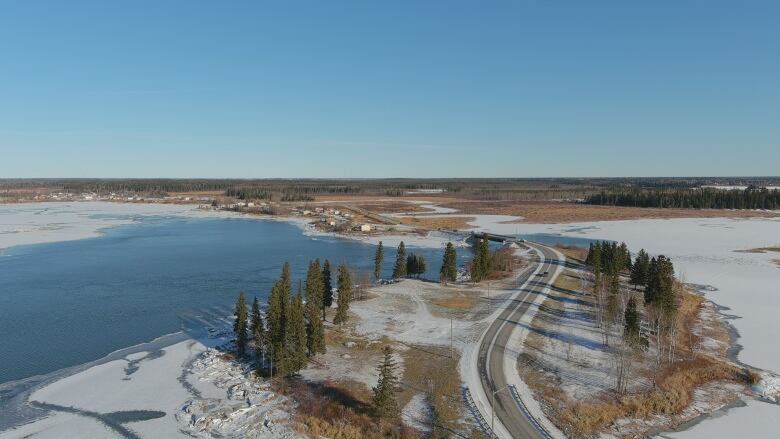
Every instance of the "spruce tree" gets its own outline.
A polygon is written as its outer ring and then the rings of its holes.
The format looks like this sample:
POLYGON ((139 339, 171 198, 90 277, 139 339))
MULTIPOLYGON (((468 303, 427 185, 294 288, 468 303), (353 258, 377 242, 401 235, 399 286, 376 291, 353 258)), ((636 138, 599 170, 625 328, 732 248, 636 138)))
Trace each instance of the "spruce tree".
POLYGON ((457 278, 457 256, 456 251, 452 243, 448 242, 445 249, 443 260, 440 272, 440 278, 442 282, 454 282, 457 278))
POLYGON ((373 389, 373 405, 378 416, 385 419, 396 417, 399 411, 396 396, 398 389, 398 379, 396 376, 396 363, 392 356, 392 350, 388 345, 384 349, 384 355, 382 363, 378 367, 379 376, 377 384, 373 389))
POLYGON ((250 321, 251 321, 250 328, 250 332, 254 340, 255 347, 256 351, 262 348, 265 340, 264 333, 265 330, 257 296, 254 298, 252 305, 250 321))
POLYGON ((307 328, 307 344, 308 354, 311 356, 321 353, 325 353, 324 328, 320 317, 323 306, 322 301, 323 286, 322 285, 322 270, 318 259, 310 263, 308 270, 305 287, 306 297, 305 312, 308 323, 307 328))
POLYGON ((291 293, 291 284, 289 263, 285 263, 280 278, 274 285, 270 294, 267 313, 269 342, 272 352, 274 363, 274 367, 281 371, 286 371, 288 367, 287 360, 287 353, 284 348, 287 339, 286 332, 288 325, 287 321, 289 318, 291 303, 290 297, 291 293))
POLYGON ((407 275, 411 277, 411 276, 415 276, 417 273, 417 266, 418 260, 417 256, 413 253, 412 253, 407 256, 406 271, 407 275))
POLYGON ((397 248, 396 259, 393 272, 393 278, 398 279, 403 278, 407 276, 407 259, 405 246, 403 240, 397 248))
POLYGON ((641 346, 642 342, 640 332, 640 319, 637 307, 636 299, 632 296, 631 296, 626 306, 626 309, 624 313, 624 329, 623 336, 626 343, 633 348, 637 348, 641 346))
POLYGON ((341 264, 338 271, 337 286, 337 307, 336 314, 333 320, 333 324, 341 324, 347 321, 348 316, 349 304, 352 292, 352 284, 350 274, 346 264, 341 264))
POLYGON ((248 314, 245 300, 245 296, 243 292, 241 292, 237 300, 234 313, 235 319, 233 329, 234 329, 235 339, 237 350, 239 356, 244 356, 247 342, 247 322, 248 314))
POLYGON ((374 260, 374 275, 377 280, 381 278, 381 271, 384 255, 383 243, 380 241, 377 248, 374 260))
POLYGON ((323 302, 322 319, 325 320, 326 314, 325 315, 326 310, 332 306, 333 300, 332 274, 330 262, 326 259, 323 265, 322 280, 323 294, 322 292, 323 302))
POLYGON ((648 281, 650 262, 649 255, 642 248, 637 255, 636 259, 631 268, 630 278, 632 283, 635 287, 641 285, 646 285, 648 281))
POLYGON ((300 291, 292 301, 290 307, 290 313, 289 317, 286 321, 285 340, 284 348, 286 357, 283 363, 283 368, 279 369, 280 374, 287 376, 293 375, 305 367, 307 362, 307 340, 303 301, 300 291))
POLYGON ((418 278, 422 275, 427 271, 427 268, 425 260, 423 255, 419 255, 417 259, 416 266, 416 274, 418 278))

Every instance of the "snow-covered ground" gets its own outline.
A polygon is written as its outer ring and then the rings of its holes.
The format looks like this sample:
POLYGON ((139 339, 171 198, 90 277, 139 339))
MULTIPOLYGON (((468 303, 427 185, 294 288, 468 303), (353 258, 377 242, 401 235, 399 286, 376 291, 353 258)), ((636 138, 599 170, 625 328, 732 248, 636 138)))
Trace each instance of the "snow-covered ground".
POLYGON ((204 340, 186 339, 160 349, 132 353, 120 358, 95 365, 36 390, 28 397, 32 405, 50 411, 47 416, 14 429, 0 433, 2 439, 31 437, 50 438, 76 437, 105 438, 174 438, 182 437, 269 438, 298 438, 288 423, 289 402, 271 391, 267 384, 250 378, 250 371, 225 357, 212 346, 224 343, 226 338, 204 340))

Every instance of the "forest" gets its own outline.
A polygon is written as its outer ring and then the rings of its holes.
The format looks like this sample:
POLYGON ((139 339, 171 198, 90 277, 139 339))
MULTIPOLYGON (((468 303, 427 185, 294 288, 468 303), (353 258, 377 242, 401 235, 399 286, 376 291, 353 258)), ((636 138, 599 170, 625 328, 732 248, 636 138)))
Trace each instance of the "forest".
POLYGON ((772 210, 780 208, 780 190, 771 190, 754 186, 750 186, 743 190, 725 190, 709 188, 687 189, 637 189, 604 191, 588 196, 585 200, 585 204, 636 207, 671 208, 715 209, 765 209, 772 210))

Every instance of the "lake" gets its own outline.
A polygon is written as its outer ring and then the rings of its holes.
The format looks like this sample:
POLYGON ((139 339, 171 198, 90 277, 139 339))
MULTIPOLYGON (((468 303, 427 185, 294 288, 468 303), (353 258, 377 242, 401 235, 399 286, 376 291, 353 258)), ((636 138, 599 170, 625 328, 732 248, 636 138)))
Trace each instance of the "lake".
MULTIPOLYGON (((375 246, 346 239, 306 236, 299 227, 288 223, 236 218, 203 219, 197 218, 145 217, 136 223, 110 228, 101 237, 71 241, 13 247, 6 250, 0 262, 0 383, 47 373, 98 359, 116 350, 154 339, 216 316, 222 318, 230 315, 238 293, 245 290, 249 299, 256 295, 263 304, 285 261, 290 261, 295 285, 304 277, 310 258, 329 259, 333 266, 345 261, 354 270, 372 270, 375 246)), ((411 248, 413 252, 424 255, 428 264, 428 278, 437 279, 443 250, 411 248)), ((390 277, 396 249, 388 248, 385 253, 384 276, 390 277)), ((470 257, 470 250, 459 249, 460 264, 470 257)))

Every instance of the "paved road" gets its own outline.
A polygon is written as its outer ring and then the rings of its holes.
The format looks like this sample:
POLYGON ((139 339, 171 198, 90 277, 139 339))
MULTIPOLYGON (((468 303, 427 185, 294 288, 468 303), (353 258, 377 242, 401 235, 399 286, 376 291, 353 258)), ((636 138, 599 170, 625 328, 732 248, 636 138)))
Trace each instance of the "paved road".
MULTIPOLYGON (((556 253, 549 248, 535 243, 526 242, 525 244, 538 250, 545 256, 539 273, 550 272, 545 276, 535 276, 530 272, 521 277, 518 282, 525 285, 488 329, 479 348, 478 364, 482 386, 487 397, 487 404, 491 404, 491 396, 494 390, 506 388, 507 384, 504 362, 505 349, 516 353, 518 346, 507 346, 511 334, 519 320, 529 308, 537 294, 541 293, 552 279, 558 259, 556 253)), ((495 421, 497 425, 500 421, 513 438, 523 438, 544 439, 543 435, 525 415, 513 398, 508 389, 497 392, 495 399, 495 421)), ((491 423, 490 416, 486 422, 491 423)))

